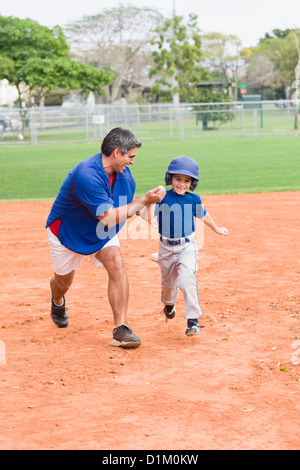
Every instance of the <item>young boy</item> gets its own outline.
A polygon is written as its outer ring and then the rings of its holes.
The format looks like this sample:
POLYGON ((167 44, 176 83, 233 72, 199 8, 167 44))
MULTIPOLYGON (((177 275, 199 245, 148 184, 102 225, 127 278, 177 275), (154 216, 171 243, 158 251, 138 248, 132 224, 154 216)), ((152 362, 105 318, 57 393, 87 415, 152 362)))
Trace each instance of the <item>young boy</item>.
POLYGON ((204 209, 200 196, 192 193, 198 185, 199 179, 199 171, 197 163, 191 158, 186 156, 181 156, 172 160, 165 175, 165 182, 167 186, 172 184, 172 189, 168 190, 164 199, 153 207, 151 215, 148 211, 148 221, 150 222, 152 217, 156 215, 158 220, 158 230, 160 234, 158 261, 161 271, 161 278, 162 288, 161 301, 165 306, 163 310, 166 320, 174 318, 176 312, 175 307, 179 289, 183 292, 185 303, 185 316, 187 323, 186 335, 191 336, 199 334, 201 330, 197 319, 203 314, 200 305, 196 278, 198 254, 198 250, 195 239, 194 217, 203 218, 204 223, 217 233, 223 235, 228 235, 228 229, 218 227, 208 212, 204 209))

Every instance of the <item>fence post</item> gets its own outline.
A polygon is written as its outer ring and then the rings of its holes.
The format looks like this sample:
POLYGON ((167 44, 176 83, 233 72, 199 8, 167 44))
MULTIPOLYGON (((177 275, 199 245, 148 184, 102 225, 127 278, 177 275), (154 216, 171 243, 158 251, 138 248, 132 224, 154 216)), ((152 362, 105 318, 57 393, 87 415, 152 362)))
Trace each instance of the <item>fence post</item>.
POLYGON ((242 134, 244 135, 245 128, 244 127, 244 107, 242 102, 241 114, 242 130, 242 134))
POLYGON ((89 122, 88 124, 89 117, 88 113, 89 109, 87 108, 86 107, 85 114, 85 119, 86 135, 86 140, 90 139, 89 138, 89 122))
POLYGON ((253 109, 253 134, 257 136, 258 132, 257 117, 257 109, 255 109, 257 108, 253 109))
POLYGON ((31 139, 31 143, 34 147, 35 146, 38 144, 37 127, 33 112, 31 112, 30 119, 30 125, 31 139))
POLYGON ((136 105, 136 117, 137 131, 140 131, 140 105, 136 105))
POLYGON ((184 111, 181 107, 179 110, 179 119, 180 135, 180 140, 184 140, 184 111))
POLYGON ((173 120, 172 105, 169 105, 169 113, 170 129, 170 137, 173 137, 173 120))

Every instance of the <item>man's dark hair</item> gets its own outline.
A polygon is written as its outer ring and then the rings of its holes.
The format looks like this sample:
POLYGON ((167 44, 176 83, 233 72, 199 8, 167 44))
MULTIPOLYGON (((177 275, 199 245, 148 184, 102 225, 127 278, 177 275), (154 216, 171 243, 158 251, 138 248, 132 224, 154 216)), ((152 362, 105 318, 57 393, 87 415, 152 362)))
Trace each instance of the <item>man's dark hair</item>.
POLYGON ((120 128, 114 128, 104 138, 101 146, 101 150, 104 155, 110 156, 113 151, 118 147, 122 155, 128 153, 131 149, 136 148, 141 148, 142 144, 129 130, 120 128))

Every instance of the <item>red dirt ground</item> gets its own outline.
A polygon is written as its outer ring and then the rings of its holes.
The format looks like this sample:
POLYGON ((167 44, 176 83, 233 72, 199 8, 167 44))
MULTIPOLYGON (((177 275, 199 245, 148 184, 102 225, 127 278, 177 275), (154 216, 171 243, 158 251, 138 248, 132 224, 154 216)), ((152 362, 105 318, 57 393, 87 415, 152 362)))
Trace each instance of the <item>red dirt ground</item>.
POLYGON ((175 320, 165 323, 161 314, 159 266, 149 258, 157 249, 157 240, 120 240, 130 282, 130 303, 128 323, 142 339, 142 346, 135 350, 123 350, 111 347, 113 320, 107 298, 107 275, 104 268, 96 268, 86 259, 76 275, 74 283, 67 296, 70 324, 66 330, 57 329, 49 316, 49 279, 53 273, 44 224, 51 206, 48 202, 4 203, 0 205, 1 286, 0 341, 3 362, 0 366, 0 450, 52 449, 149 450, 298 449, 300 440, 300 296, 299 288, 300 256, 299 225, 300 193, 287 192, 268 194, 210 196, 202 197, 205 205, 219 224, 229 229, 230 237, 218 236, 205 226, 205 244, 199 252, 198 273, 199 295, 204 313, 200 337, 185 337, 184 302, 180 293, 175 320))

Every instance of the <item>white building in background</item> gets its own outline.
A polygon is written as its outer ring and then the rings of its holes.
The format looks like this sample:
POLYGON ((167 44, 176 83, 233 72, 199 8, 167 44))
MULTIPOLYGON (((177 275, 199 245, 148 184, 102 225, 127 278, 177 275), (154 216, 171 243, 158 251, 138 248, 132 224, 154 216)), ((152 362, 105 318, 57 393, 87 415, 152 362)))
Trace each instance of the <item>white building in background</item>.
POLYGON ((13 107, 14 103, 18 97, 18 93, 16 87, 9 84, 8 80, 4 79, 0 82, 0 106, 6 105, 10 107, 13 107))

